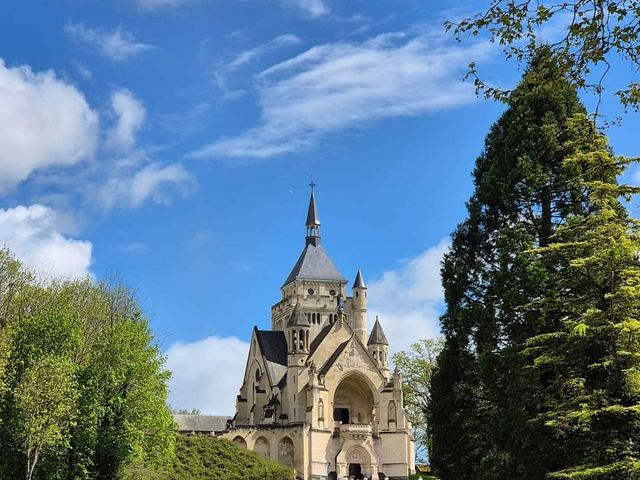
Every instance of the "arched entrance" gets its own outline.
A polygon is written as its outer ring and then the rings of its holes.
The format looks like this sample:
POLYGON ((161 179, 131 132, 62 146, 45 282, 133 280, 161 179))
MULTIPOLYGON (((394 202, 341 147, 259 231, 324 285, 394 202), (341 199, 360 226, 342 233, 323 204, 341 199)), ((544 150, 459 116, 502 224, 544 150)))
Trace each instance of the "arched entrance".
POLYGON ((335 392, 333 402, 333 414, 334 426, 337 427, 342 424, 371 424, 373 420, 373 410, 375 402, 375 397, 373 389, 365 377, 357 373, 352 373, 345 376, 340 382, 335 392))
POLYGON ((338 478, 346 478, 357 480, 361 480, 365 478, 377 478, 378 472, 378 460, 372 448, 372 445, 366 443, 359 445, 353 445, 341 451, 337 457, 336 464, 338 478))

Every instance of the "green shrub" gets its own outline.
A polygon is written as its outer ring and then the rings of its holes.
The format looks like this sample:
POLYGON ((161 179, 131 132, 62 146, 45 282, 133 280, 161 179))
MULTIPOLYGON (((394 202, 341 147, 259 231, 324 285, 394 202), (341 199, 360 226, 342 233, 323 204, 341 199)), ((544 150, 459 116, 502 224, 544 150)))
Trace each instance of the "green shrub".
POLYGON ((191 436, 187 437, 180 435, 176 438, 175 457, 170 461, 168 466, 161 469, 151 467, 142 463, 137 463, 128 467, 124 479, 129 480, 245 480, 293 480, 294 475, 293 471, 277 463, 267 460, 255 453, 240 447, 227 440, 219 439, 206 436, 191 436))

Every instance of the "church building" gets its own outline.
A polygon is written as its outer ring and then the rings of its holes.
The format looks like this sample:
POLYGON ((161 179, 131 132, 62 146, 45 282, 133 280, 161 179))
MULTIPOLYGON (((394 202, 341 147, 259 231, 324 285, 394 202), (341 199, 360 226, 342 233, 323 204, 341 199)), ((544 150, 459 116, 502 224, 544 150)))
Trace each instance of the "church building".
POLYGON ((281 288, 281 300, 271 307, 271 330, 260 330, 254 326, 245 371, 236 404, 236 413, 229 428, 222 436, 242 446, 295 469, 297 478, 302 480, 349 479, 406 479, 414 470, 414 446, 410 424, 404 410, 401 377, 399 372, 390 373, 388 366, 388 342, 378 318, 369 333, 367 327, 367 289, 362 273, 358 271, 348 296, 348 282, 337 269, 321 243, 320 228, 314 193, 312 188, 306 223, 306 236, 304 249, 281 288))

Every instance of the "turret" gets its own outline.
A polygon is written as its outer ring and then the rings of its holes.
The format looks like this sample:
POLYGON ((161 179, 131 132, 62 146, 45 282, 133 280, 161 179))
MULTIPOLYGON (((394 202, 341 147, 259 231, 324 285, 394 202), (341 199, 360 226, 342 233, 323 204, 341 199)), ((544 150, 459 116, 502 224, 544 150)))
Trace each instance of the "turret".
POLYGON ((389 379, 388 358, 388 341, 377 316, 368 341, 367 346, 372 357, 382 372, 385 378, 389 379))
POLYGON ((308 355, 309 349, 309 331, 311 326, 308 317, 303 312, 297 303, 294 307, 287 323, 287 337, 289 360, 289 366, 293 364, 297 365, 304 361, 308 355))
POLYGON ((351 326, 358 338, 364 343, 366 339, 366 325, 367 303, 366 297, 367 293, 367 289, 361 272, 359 268, 352 289, 353 294, 352 305, 352 313, 351 326))

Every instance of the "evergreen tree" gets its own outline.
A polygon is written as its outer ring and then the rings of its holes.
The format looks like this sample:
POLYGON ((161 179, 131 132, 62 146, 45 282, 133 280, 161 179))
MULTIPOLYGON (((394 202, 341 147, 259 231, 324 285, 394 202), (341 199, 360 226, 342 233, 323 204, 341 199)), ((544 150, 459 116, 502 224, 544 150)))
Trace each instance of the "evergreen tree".
MULTIPOLYGON (((562 324, 562 312, 548 308, 542 315, 537 299, 554 297, 555 264, 544 256, 528 254, 531 249, 548 246, 557 230, 571 218, 589 214, 594 209, 589 195, 575 180, 580 165, 566 160, 595 150, 594 135, 575 128, 576 119, 587 115, 574 89, 565 79, 556 59, 547 48, 540 48, 517 88, 510 96, 507 109, 491 129, 474 171, 475 192, 468 203, 468 218, 454 232, 451 249, 444 259, 442 273, 447 309, 441 320, 446 342, 432 382, 432 403, 429 414, 433 437, 433 462, 443 480, 475 479, 508 480, 540 480, 549 472, 562 467, 565 456, 543 423, 532 421, 540 412, 544 385, 521 351, 529 338, 555 330, 562 324)), ((603 171, 588 170, 588 181, 604 181, 603 171)))
POLYGON ((631 161, 612 154, 604 137, 594 131, 587 119, 578 117, 571 124, 579 135, 595 138, 590 152, 579 152, 565 161, 567 167, 576 172, 573 182, 576 188, 583 189, 589 197, 592 210, 569 218, 557 231, 550 245, 533 251, 544 262, 556 265, 551 278, 556 294, 536 301, 531 307, 545 316, 561 314, 561 320, 556 330, 538 335, 528 340, 524 354, 533 361, 534 369, 543 381, 543 405, 535 421, 550 430, 550 435, 564 451, 561 467, 549 474, 547 478, 561 480, 640 480, 640 260, 640 222, 629 217, 620 201, 640 192, 638 188, 618 184, 617 178, 631 161))

